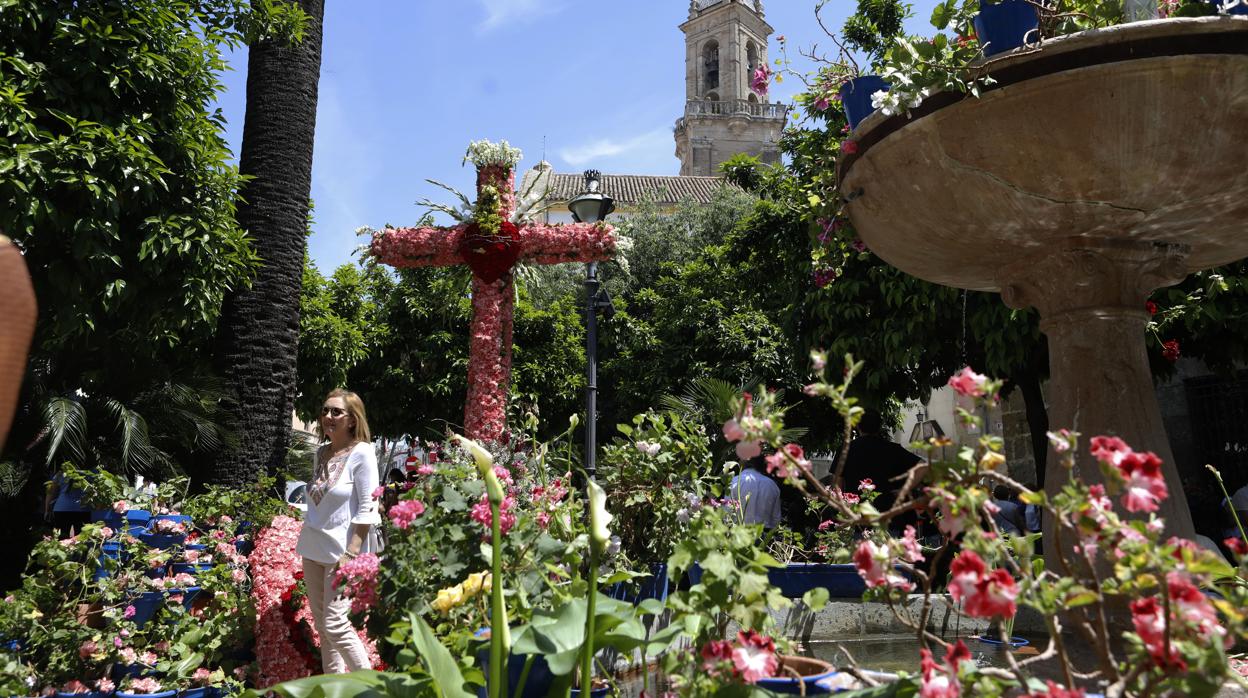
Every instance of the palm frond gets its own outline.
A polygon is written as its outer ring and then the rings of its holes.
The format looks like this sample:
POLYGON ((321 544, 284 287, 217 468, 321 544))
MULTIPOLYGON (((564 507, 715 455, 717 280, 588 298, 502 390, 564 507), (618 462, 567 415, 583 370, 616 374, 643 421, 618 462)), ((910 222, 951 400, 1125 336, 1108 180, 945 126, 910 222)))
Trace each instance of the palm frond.
POLYGON ((24 467, 20 463, 12 461, 0 462, 0 498, 9 499, 17 497, 25 486, 31 474, 30 470, 24 467))
POLYGON ((52 439, 48 449, 47 463, 52 464, 61 452, 62 446, 68 453, 68 459, 79 465, 86 465, 87 441, 87 417, 85 409, 78 401, 68 397, 58 396, 49 399, 43 410, 45 428, 49 430, 52 439))
POLYGON ((149 472, 163 465, 162 461, 167 461, 167 455, 154 448, 151 442, 146 420, 137 412, 115 399, 107 399, 104 404, 107 411, 115 420, 121 436, 121 457, 123 466, 131 470, 141 472, 149 472))

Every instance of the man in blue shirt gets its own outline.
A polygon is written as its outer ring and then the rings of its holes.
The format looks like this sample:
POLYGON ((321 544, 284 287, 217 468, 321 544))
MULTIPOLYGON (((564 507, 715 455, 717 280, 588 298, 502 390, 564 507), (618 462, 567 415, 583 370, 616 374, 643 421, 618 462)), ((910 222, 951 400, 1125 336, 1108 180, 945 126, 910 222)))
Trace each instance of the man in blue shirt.
POLYGON ((765 461, 761 455, 743 463, 741 473, 734 477, 730 485, 730 494, 738 500, 743 523, 759 523, 769 530, 779 525, 781 519, 780 500, 780 488, 762 469, 765 461))

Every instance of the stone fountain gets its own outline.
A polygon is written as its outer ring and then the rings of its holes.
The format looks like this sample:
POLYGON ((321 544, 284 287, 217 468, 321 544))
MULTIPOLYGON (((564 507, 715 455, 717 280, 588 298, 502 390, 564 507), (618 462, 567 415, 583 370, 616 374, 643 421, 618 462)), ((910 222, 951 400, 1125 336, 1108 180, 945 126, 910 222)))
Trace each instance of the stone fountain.
MULTIPOLYGON (((1152 450, 1163 459, 1170 496, 1160 510, 1170 534, 1193 537, 1191 518, 1156 401, 1145 348, 1146 298, 1153 290, 1180 282, 1188 274, 1248 257, 1248 18, 1211 17, 1140 22, 1067 36, 1005 54, 987 66, 997 83, 978 99, 949 94, 933 95, 908 116, 873 114, 853 134, 859 153, 840 162, 840 183, 855 228, 874 253, 901 270, 928 281, 965 289, 1000 292, 1008 306, 1038 308, 1051 355, 1050 424, 1090 435, 1116 434, 1137 450, 1152 450)), ((1100 472, 1084 448, 1076 468, 1086 481, 1100 481, 1100 472)), ((1044 486, 1051 495, 1059 489, 1063 477, 1050 477, 1044 486)), ((1052 555, 1052 536, 1046 536, 1046 557, 1052 555)))

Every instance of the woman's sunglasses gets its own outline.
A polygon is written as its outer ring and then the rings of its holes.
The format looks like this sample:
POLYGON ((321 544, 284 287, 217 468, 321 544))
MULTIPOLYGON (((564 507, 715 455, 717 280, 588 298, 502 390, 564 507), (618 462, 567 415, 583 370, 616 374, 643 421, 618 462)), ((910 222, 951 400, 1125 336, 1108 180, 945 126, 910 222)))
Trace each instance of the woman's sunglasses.
POLYGON ((326 406, 322 408, 321 413, 322 416, 327 415, 338 417, 345 415, 348 411, 342 408, 326 406))

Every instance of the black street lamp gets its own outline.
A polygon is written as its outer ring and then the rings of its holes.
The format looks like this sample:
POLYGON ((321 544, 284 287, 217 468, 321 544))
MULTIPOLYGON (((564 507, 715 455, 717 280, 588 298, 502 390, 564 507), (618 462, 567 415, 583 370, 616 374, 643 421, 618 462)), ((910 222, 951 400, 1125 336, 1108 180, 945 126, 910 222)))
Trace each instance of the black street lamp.
MULTIPOLYGON (((615 311, 606 290, 601 288, 597 275, 597 262, 588 262, 586 266, 585 284, 587 303, 586 307, 587 391, 586 398, 585 467, 587 475, 592 481, 596 475, 596 425, 597 361, 597 339, 596 314, 599 309, 606 310, 608 319, 615 311)), ((585 170, 585 192, 568 202, 568 207, 575 222, 596 223, 605 219, 615 208, 612 198, 600 192, 600 173, 596 170, 585 170)))

